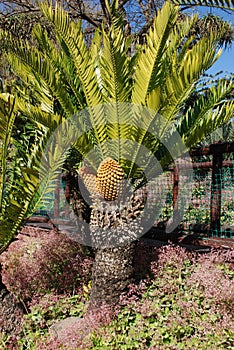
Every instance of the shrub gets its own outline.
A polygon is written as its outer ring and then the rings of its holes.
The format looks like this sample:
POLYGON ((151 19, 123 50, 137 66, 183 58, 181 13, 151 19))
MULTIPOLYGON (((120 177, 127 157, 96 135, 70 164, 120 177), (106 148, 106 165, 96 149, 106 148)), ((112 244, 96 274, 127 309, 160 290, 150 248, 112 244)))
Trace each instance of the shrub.
POLYGON ((87 284, 91 277, 92 260, 84 251, 78 243, 70 240, 66 236, 55 231, 49 231, 38 229, 24 229, 16 241, 9 246, 8 250, 1 255, 2 271, 2 275, 3 281, 11 292, 19 299, 24 301, 33 299, 52 291, 56 294, 71 293, 77 293, 82 289, 84 284, 87 284))

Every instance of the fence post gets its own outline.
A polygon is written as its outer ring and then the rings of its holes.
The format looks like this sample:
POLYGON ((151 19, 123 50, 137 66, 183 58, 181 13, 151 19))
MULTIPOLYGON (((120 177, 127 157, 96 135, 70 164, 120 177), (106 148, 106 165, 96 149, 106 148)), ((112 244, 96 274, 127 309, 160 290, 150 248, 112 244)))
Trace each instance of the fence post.
POLYGON ((70 183, 69 178, 67 173, 65 177, 64 176, 65 182, 65 196, 66 200, 65 211, 66 219, 69 215, 70 211, 70 191, 71 191, 70 187, 70 183))
POLYGON ((54 181, 56 181, 56 185, 54 195, 55 195, 54 206, 54 218, 59 217, 59 210, 60 194, 60 179, 59 177, 54 181))
POLYGON ((178 214, 178 200, 179 182, 179 178, 178 165, 175 165, 173 168, 173 221, 177 220, 178 214))
POLYGON ((219 179, 220 171, 221 168, 222 170, 222 162, 223 158, 222 153, 214 153, 213 155, 212 168, 212 176, 211 191, 210 212, 211 226, 210 224, 211 232, 218 231, 216 232, 220 233, 221 229, 220 216, 221 218, 221 189, 222 185, 221 183, 221 179, 219 179))

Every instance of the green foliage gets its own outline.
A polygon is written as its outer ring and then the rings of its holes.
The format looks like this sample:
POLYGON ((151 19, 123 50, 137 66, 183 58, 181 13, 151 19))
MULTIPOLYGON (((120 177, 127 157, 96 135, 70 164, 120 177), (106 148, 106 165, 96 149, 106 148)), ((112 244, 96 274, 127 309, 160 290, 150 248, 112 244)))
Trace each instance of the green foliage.
POLYGON ((8 32, 1 30, 0 35, 7 53, 7 58, 12 68, 19 78, 12 85, 12 93, 15 97, 1 106, 2 140, 2 158, 3 170, 1 174, 2 232, 11 232, 2 245, 2 250, 16 233, 24 219, 34 211, 38 204, 53 188, 54 180, 68 155, 71 144, 78 150, 79 157, 78 164, 86 157, 95 170, 108 155, 121 162, 127 177, 134 178, 141 176, 141 169, 135 165, 142 155, 141 146, 148 150, 148 154, 143 156, 148 167, 153 155, 158 155, 163 168, 172 161, 171 154, 159 144, 158 138, 173 139, 173 135, 177 130, 188 148, 192 147, 225 122, 229 121, 233 114, 233 101, 230 97, 233 90, 233 82, 222 80, 207 87, 205 91, 198 91, 198 83, 203 74, 220 57, 219 42, 222 31, 222 25, 219 31, 210 31, 209 37, 194 37, 192 29, 197 20, 197 15, 180 19, 178 7, 166 2, 155 18, 150 31, 145 37, 143 44, 135 47, 130 54, 131 40, 124 35, 124 23, 117 9, 117 3, 113 2, 109 9, 110 20, 107 27, 98 28, 90 46, 85 40, 81 22, 73 22, 65 11, 58 5, 54 8, 43 2, 38 5, 45 20, 52 29, 53 35, 49 36, 40 23, 33 28, 33 46, 28 40, 17 40, 8 32), (15 147, 11 149, 12 129, 17 113, 31 121, 40 131, 29 143, 25 150, 25 136, 16 137, 15 147), (45 149, 46 143, 58 126, 62 135, 67 135, 67 139, 56 139, 45 149), (89 112, 80 114, 77 121, 76 130, 69 129, 69 118, 87 108, 89 112), (23 164, 15 171, 10 170, 20 148, 23 164), (148 109, 149 113, 145 113, 144 118, 131 108, 132 105, 148 109), (156 113, 161 113, 165 121, 164 127, 160 129, 156 113), (39 185, 38 174, 40 170, 43 180, 39 185), (88 155, 93 148, 95 152, 93 157, 88 155), (197 93, 196 99, 191 102, 190 98, 197 93), (9 150, 14 152, 13 158, 9 155, 9 150), (9 168, 9 157, 13 159, 9 168), (75 139, 79 129, 79 138, 75 139), (10 103, 10 109, 5 106, 10 103), (45 156, 40 158, 43 151, 45 156))
POLYGON ((31 307, 30 314, 25 316, 25 329, 31 330, 36 329, 40 326, 40 328, 47 328, 52 325, 55 319, 64 319, 67 317, 72 316, 83 317, 85 310, 81 295, 72 295, 74 296, 61 295, 56 297, 52 294, 48 294, 41 298, 40 303, 35 305, 31 307))
MULTIPOLYGON (((152 348, 156 346, 161 349, 172 349, 176 347, 183 349, 211 349, 218 345, 223 349, 226 347, 231 349, 232 335, 232 330, 227 328, 223 332, 221 328, 216 334, 214 330, 218 325, 222 317, 219 311, 212 305, 212 301, 205 297, 201 286, 190 285, 188 282, 193 276, 194 267, 190 260, 184 259, 180 267, 179 258, 177 262, 167 262, 162 270, 159 268, 159 275, 148 288, 140 302, 141 307, 134 302, 130 306, 126 307, 118 314, 118 318, 111 323, 108 328, 100 330, 99 332, 92 334, 93 348, 104 349, 114 349, 120 347, 124 349, 152 348), (204 334, 204 328, 210 321, 212 325, 204 334)), ((232 272, 228 269, 228 275, 232 272)))
MULTIPOLYGON (((188 17, 179 21, 179 9, 168 2, 158 12, 151 29, 145 37, 144 44, 136 46, 132 55, 128 54, 131 42, 124 34, 124 25, 114 4, 110 10, 110 25, 97 30, 90 46, 86 45, 81 23, 72 22, 68 15, 58 6, 54 9, 44 3, 40 5, 43 15, 54 30, 56 41, 50 38, 39 24, 33 30, 34 47, 27 42, 15 41, 13 37, 4 38, 8 53, 7 57, 13 68, 33 94, 37 105, 36 109, 21 90, 22 99, 18 107, 22 112, 54 130, 64 120, 88 106, 90 114, 80 118, 78 127, 85 133, 89 125, 93 130, 76 142, 75 146, 84 157, 92 147, 96 149, 98 161, 93 165, 96 169, 100 162, 109 155, 122 162, 127 176, 133 177, 138 170, 134 166, 142 144, 155 155, 159 146, 157 138, 146 133, 153 124, 157 130, 156 112, 160 113, 169 123, 160 137, 171 134, 175 125, 185 142, 186 146, 190 148, 216 128, 230 119, 233 112, 233 101, 227 100, 227 96, 233 88, 232 82, 220 81, 218 85, 208 88, 204 97, 201 93, 195 102, 184 112, 184 108, 189 98, 197 88, 196 84, 202 75, 220 56, 221 50, 217 51, 222 28, 217 32, 210 31, 209 37, 193 39, 192 29, 197 21, 197 16, 188 17), (122 102, 144 106, 154 111, 141 119, 121 104, 122 102), (106 103, 116 103, 116 112, 108 115, 108 108, 103 108, 106 103), (131 150, 124 140, 128 139, 137 142, 139 147, 131 150), (131 164, 126 163, 126 151, 132 154, 131 164), (113 149, 107 141, 118 139, 113 149)), ((164 166, 172 160, 164 154, 164 166)))
POLYGON ((201 6, 205 6, 216 7, 234 11, 234 5, 232 0, 201 0, 203 1, 195 0, 172 0, 173 3, 179 5, 188 5, 195 6, 193 5, 201 6))
POLYGON ((0 184, 0 252, 4 251, 11 241, 18 233, 25 221, 36 209, 39 204, 47 203, 47 194, 54 190, 55 186, 54 182, 57 176, 57 169, 63 164, 65 159, 56 153, 57 145, 52 145, 53 150, 51 151, 49 159, 42 159, 42 151, 48 138, 49 134, 43 126, 36 123, 25 122, 25 118, 21 115, 16 107, 18 100, 8 93, 0 93, 0 161, 1 165, 0 184), (49 162, 51 171, 48 172, 47 162, 49 162), (39 170, 41 174, 39 177, 39 170))
POLYGON ((25 320, 22 332, 26 335, 27 333, 27 337, 20 339, 17 345, 19 349, 23 349, 27 346, 27 349, 38 349, 40 341, 46 335, 47 337, 47 332, 48 328, 53 324, 55 319, 64 319, 71 316, 80 317, 84 316, 85 309, 84 304, 81 300, 82 298, 78 295, 71 296, 65 295, 57 296, 47 294, 44 298, 41 299, 39 304, 32 306, 31 311, 28 315, 25 316, 25 320))

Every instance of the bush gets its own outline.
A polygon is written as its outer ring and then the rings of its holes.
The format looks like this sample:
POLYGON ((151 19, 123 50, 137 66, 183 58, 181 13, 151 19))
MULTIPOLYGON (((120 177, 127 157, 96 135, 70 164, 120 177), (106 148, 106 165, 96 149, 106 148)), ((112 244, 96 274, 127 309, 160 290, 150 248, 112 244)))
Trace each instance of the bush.
POLYGON ((83 286, 89 282, 91 275, 92 260, 77 242, 72 241, 64 235, 52 230, 49 232, 45 230, 25 228, 18 237, 18 239, 9 246, 8 250, 1 255, 2 271, 2 275, 3 281, 11 293, 16 296, 19 300, 24 301, 34 299, 52 291, 56 294, 62 294, 66 293, 70 294, 79 293, 83 286))

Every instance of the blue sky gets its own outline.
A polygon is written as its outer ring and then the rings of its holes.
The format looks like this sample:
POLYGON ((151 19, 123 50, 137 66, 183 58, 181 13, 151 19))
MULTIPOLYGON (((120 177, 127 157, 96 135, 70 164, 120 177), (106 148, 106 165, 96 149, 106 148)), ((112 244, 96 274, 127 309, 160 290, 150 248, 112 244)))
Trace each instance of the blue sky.
POLYGON ((232 48, 227 50, 224 50, 221 57, 219 59, 212 67, 208 72, 211 74, 214 74, 220 71, 222 71, 225 73, 234 73, 234 49, 232 44, 232 48))

